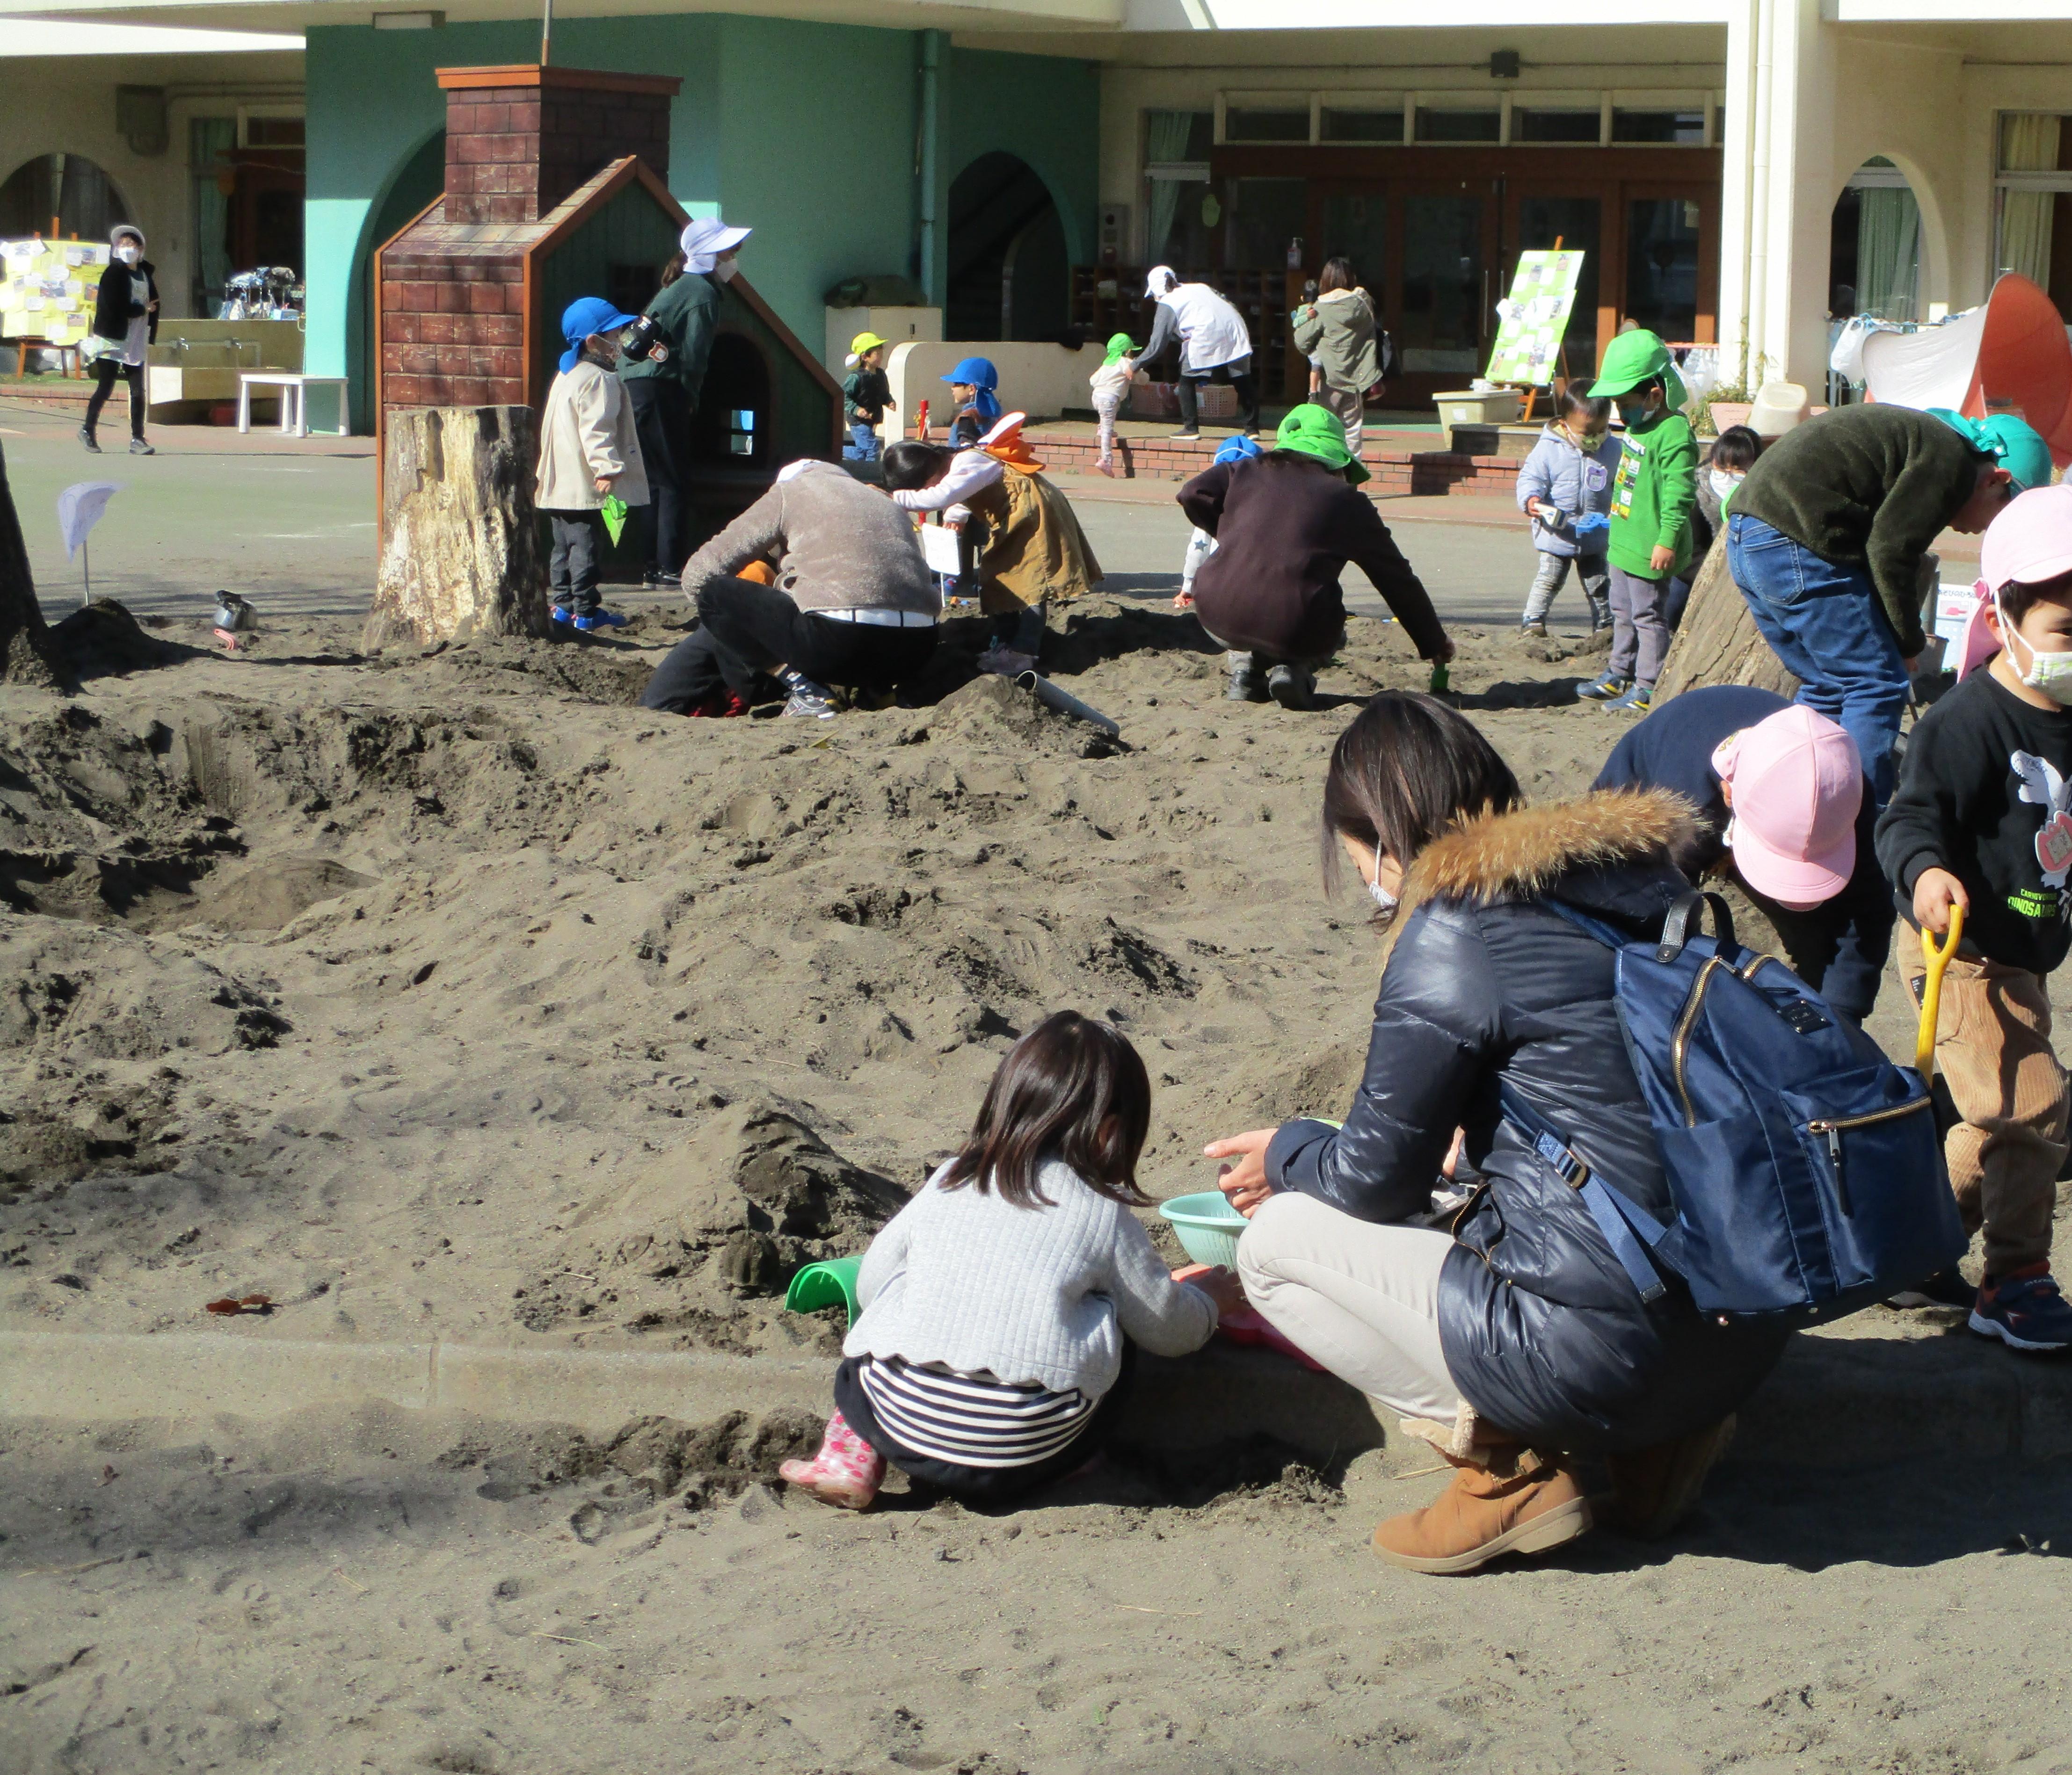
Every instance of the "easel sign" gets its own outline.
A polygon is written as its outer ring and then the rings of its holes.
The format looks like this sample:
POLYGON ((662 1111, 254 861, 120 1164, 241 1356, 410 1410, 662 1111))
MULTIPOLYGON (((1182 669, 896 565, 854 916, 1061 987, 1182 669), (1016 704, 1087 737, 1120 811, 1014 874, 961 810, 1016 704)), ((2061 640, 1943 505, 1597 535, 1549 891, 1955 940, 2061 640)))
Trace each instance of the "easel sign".
POLYGON ((1486 374, 1493 384, 1520 385, 1528 391, 1551 384, 1557 364, 1562 362, 1565 331, 1577 297, 1585 255, 1581 249, 1563 250, 1558 239, 1554 249, 1527 250, 1520 253, 1510 296, 1498 306, 1499 325, 1486 374))

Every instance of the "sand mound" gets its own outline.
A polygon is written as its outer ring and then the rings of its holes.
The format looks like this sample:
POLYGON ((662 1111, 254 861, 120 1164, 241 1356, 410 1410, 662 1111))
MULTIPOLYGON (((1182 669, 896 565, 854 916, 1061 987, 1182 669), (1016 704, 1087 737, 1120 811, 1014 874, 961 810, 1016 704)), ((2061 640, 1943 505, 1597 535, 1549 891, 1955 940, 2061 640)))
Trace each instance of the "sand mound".
POLYGON ((725 1108, 685 1144, 573 1215, 571 1235, 557 1259, 524 1288, 516 1309, 520 1321, 533 1331, 556 1330, 604 1315, 633 1330, 684 1332, 694 1342, 747 1348, 767 1316, 739 1313, 738 1302, 776 1295, 804 1263, 858 1251, 907 1198, 899 1185, 841 1157, 791 1112, 765 1099, 725 1108))

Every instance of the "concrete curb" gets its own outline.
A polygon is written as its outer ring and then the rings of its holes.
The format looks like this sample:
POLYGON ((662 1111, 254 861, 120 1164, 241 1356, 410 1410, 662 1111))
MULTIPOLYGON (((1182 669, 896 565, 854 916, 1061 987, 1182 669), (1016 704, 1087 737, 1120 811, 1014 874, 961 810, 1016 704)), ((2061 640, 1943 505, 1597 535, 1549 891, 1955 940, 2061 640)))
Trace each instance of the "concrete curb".
MULTIPOLYGON (((448 1344, 355 1344, 204 1333, 121 1334, 0 1330, 0 1415, 72 1420, 279 1415, 310 1406, 387 1402, 405 1409, 465 1413, 497 1420, 564 1424, 602 1432, 645 1414, 704 1422, 732 1410, 828 1409, 832 1364, 817 1357, 791 1361, 677 1352, 515 1349, 448 1344)), ((2072 1454, 2072 1362, 2018 1356, 1963 1337, 1893 1338, 1800 1336, 1742 1413, 1733 1460, 1827 1466, 1884 1463, 1960 1451, 1971 1459, 2059 1458, 2072 1454)), ((1187 1359, 1145 1358, 1120 1432, 1125 1440, 1179 1452, 1268 1436, 1322 1462, 1396 1441, 1396 1428, 1351 1388, 1266 1352, 1215 1344, 1187 1359)))

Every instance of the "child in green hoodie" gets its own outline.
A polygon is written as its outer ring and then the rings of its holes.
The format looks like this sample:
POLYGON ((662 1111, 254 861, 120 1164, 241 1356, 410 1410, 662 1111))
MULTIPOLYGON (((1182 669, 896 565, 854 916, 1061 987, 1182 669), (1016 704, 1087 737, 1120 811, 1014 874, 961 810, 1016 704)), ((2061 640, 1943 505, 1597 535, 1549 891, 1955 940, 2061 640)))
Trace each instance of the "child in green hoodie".
POLYGON ((1686 567, 1692 549, 1688 520, 1695 500, 1698 453, 1692 427, 1679 411, 1687 396, 1667 347, 1658 335, 1640 329, 1619 335, 1611 344, 1590 395, 1616 399, 1625 428, 1610 506, 1608 550, 1613 644, 1606 672, 1577 694, 1616 710, 1646 711, 1670 639, 1663 605, 1671 578, 1686 567))

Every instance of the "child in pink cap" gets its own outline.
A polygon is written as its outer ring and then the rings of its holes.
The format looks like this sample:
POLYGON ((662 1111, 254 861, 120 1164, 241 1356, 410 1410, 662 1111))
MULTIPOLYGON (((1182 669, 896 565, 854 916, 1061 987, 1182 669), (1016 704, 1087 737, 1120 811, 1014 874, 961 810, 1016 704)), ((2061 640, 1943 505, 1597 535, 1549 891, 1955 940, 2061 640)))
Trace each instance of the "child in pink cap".
POLYGON ((1836 721, 1757 686, 1718 685, 1687 691, 1663 705, 1622 736, 1596 779, 1595 788, 1668 789, 1690 801, 1699 812, 1692 840, 1671 859, 1695 881, 1716 871, 1731 875, 1772 922, 1792 967, 1835 1010, 1860 1025, 1873 1008, 1887 959, 1895 915, 1890 890, 1877 864, 1873 841, 1876 814, 1853 739, 1836 721))
MULTIPOLYGON (((1962 945, 1943 981, 1937 1061, 1962 1120, 1945 1137, 1951 1182, 1967 1225, 1984 1233, 1984 1280, 1970 1307, 1970 1329, 2026 1351, 2060 1351, 2072 1346, 2072 1313, 2050 1272, 2056 1181, 2067 1153, 2068 1079, 2054 1053, 2045 977, 2062 963, 2072 943, 2072 906, 2066 890, 2072 865, 2072 487, 2057 485, 2021 493, 1991 524, 1982 546, 1982 578, 1992 601, 1986 623, 2000 650, 1986 670, 1972 672, 1922 717, 1914 732, 1897 791, 1877 827, 1877 854, 1911 922, 1938 935, 1948 930, 1953 906, 1965 911, 1962 945)), ((1924 967, 1918 951, 1902 951, 1901 970, 1918 998, 1924 967)))

